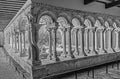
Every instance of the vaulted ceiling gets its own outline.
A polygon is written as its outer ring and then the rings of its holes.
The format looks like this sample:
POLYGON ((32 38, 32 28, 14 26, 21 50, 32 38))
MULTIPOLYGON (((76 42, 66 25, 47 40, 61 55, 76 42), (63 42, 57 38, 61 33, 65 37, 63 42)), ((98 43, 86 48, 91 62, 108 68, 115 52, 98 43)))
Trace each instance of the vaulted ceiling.
POLYGON ((27 0, 0 0, 0 29, 4 29, 5 27, 9 22, 15 15, 23 5, 27 0))
POLYGON ((97 2, 105 4, 105 8, 108 9, 106 8, 116 7, 114 6, 119 7, 120 7, 120 0, 84 0, 84 4, 86 4, 86 5, 93 2, 97 2))

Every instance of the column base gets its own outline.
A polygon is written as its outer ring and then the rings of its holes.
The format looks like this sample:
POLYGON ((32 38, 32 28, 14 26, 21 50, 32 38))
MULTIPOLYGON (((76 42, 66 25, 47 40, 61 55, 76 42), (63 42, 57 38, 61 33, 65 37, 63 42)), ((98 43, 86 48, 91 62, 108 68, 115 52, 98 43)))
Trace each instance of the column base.
POLYGON ((98 52, 100 54, 105 54, 105 51, 103 49, 99 49, 98 52))
POLYGON ((113 49, 112 48, 108 48, 107 51, 109 53, 115 53, 113 49))
POLYGON ((67 54, 65 55, 66 54, 61 54, 61 56, 59 56, 60 61, 71 60, 73 58, 71 56, 67 54))
POLYGON ((96 55, 96 52, 94 50, 90 50, 90 52, 86 55, 91 56, 96 55))
POLYGON ((85 57, 84 56, 84 54, 80 53, 83 51, 78 51, 80 52, 76 51, 72 54, 74 55, 76 59, 79 58, 85 57))
POLYGON ((84 49, 85 55, 86 53, 87 57, 90 52, 90 50, 86 49, 84 49))
POLYGON ((118 48, 114 48, 115 52, 120 52, 120 49, 118 48))

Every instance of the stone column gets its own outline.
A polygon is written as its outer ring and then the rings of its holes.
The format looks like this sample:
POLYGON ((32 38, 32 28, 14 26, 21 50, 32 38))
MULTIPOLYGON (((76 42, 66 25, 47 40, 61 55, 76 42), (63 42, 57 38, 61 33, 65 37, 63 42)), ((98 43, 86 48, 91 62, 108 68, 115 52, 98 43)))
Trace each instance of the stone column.
POLYGON ((72 28, 74 29, 75 37, 75 41, 74 39, 75 43, 75 50, 74 55, 77 56, 79 55, 78 44, 78 33, 79 29, 77 28, 72 28))
POLYGON ((103 32, 104 40, 104 48, 106 52, 107 53, 108 53, 107 49, 108 47, 108 40, 107 42, 108 36, 108 30, 106 28, 103 32))
POLYGON ((105 29, 100 29, 100 46, 99 53, 104 54, 105 53, 104 48, 104 41, 103 30, 105 29))
POLYGON ((17 44, 16 33, 15 36, 15 53, 17 53, 17 44))
POLYGON ((89 37, 88 32, 88 28, 83 29, 85 30, 84 33, 84 50, 87 55, 89 52, 89 37))
MULTIPOLYGON (((116 34, 116 37, 115 40, 112 41, 114 42, 115 46, 114 50, 117 52, 120 52, 120 48, 119 48, 119 33, 120 31, 116 29, 114 31, 115 34, 116 34)), ((113 39, 114 39, 114 38, 113 39)))
POLYGON ((55 60, 55 61, 59 61, 59 59, 57 55, 57 49, 56 51, 57 45, 56 47, 57 41, 57 35, 56 37, 57 32, 57 28, 55 26, 53 29, 54 40, 53 43, 53 56, 55 60))
POLYGON ((48 29, 47 29, 49 33, 49 57, 51 61, 53 59, 52 56, 53 55, 52 50, 52 29, 50 28, 48 29))
POLYGON ((111 39, 112 35, 112 32, 110 31, 114 30, 112 28, 108 28, 108 50, 107 48, 108 53, 114 53, 113 49, 112 48, 112 37, 111 39))
POLYGON ((67 27, 68 37, 67 35, 68 39, 68 53, 69 57, 74 58, 73 51, 72 52, 72 48, 71 44, 72 46, 71 41, 71 30, 72 28, 71 27, 67 27))
POLYGON ((95 43, 94 44, 95 40, 95 28, 93 27, 92 26, 89 30, 89 47, 90 51, 89 54, 91 55, 95 55, 96 54, 95 47, 94 49, 95 45, 94 47, 95 43))
POLYGON ((99 54, 104 54, 106 52, 104 51, 104 34, 103 34, 103 31, 104 29, 101 28, 97 28, 97 32, 96 32, 96 49, 99 54), (97 35, 99 35, 99 36, 97 36, 97 35), (98 37, 100 37, 98 38, 98 37), (99 34, 98 34, 99 33, 99 34), (98 43, 99 42, 99 43, 98 43), (98 45, 99 44, 99 45, 98 45))
POLYGON ((32 21, 30 27, 29 36, 30 40, 29 38, 30 46, 29 48, 31 56, 30 58, 33 65, 37 64, 41 64, 41 61, 39 59, 39 49, 37 45, 37 40, 38 42, 37 36, 38 38, 37 29, 38 31, 37 26, 39 24, 37 24, 32 21), (36 62, 37 62, 37 63, 36 64, 36 62))
POLYGON ((84 50, 84 45, 85 47, 84 43, 85 45, 84 41, 85 43, 84 35, 85 31, 84 28, 82 28, 80 29, 81 33, 82 36, 80 37, 82 38, 81 42, 81 46, 82 52, 84 56, 88 56, 87 55, 84 50))
POLYGON ((62 39, 63 51, 63 55, 61 56, 66 57, 67 57, 66 46, 66 28, 62 27, 59 28, 62 30, 62 35, 63 33, 62 39))
POLYGON ((21 56, 23 51, 22 50, 22 33, 20 31, 20 56, 21 56))

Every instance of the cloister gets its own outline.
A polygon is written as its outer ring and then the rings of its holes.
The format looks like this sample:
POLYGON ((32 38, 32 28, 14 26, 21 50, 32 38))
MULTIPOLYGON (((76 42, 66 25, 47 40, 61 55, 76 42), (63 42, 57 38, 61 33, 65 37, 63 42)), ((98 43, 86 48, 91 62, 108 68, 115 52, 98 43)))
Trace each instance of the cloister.
POLYGON ((41 3, 38 1, 32 0, 34 1, 28 0, 15 16, 10 22, 4 30, 4 47, 6 51, 5 53, 7 58, 12 62, 9 63, 12 63, 15 69, 21 73, 22 77, 21 79, 39 79, 49 77, 60 74, 74 71, 94 66, 111 62, 116 61, 117 63, 117 67, 119 70, 120 50, 120 17, 118 16, 111 15, 99 13, 88 12, 84 11, 65 8, 61 7, 57 7, 52 5, 41 3))

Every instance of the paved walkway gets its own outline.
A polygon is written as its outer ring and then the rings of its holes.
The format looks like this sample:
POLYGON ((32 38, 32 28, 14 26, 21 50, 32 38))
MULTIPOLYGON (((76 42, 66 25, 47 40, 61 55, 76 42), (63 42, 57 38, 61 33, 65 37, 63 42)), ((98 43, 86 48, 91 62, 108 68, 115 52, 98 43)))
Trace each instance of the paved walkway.
POLYGON ((8 61, 6 61, 4 54, 4 52, 2 48, 0 48, 0 79, 17 79, 16 72, 14 71, 13 70, 9 64, 8 61))

